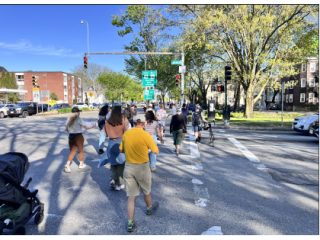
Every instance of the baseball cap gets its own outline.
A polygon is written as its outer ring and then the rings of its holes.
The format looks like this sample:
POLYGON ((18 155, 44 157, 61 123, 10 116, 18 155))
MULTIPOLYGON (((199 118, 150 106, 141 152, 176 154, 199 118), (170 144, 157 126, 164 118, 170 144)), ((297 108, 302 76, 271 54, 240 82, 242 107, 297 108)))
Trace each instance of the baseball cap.
POLYGON ((200 109, 200 105, 196 105, 196 108, 200 109))
POLYGON ((152 107, 152 104, 150 102, 149 107, 152 107))
POLYGON ((177 108, 176 111, 176 113, 181 113, 181 108, 177 108))
POLYGON ((73 107, 71 112, 74 113, 78 112, 82 112, 82 110, 81 110, 77 107, 73 107))

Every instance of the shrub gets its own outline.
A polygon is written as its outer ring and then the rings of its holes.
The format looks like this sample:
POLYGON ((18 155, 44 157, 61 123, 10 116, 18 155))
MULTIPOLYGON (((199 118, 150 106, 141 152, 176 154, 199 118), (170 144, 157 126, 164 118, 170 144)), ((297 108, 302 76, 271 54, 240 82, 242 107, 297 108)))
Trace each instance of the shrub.
POLYGON ((85 107, 80 110, 84 111, 90 111, 90 109, 85 107))
POLYGON ((56 111, 59 113, 71 113, 72 108, 65 108, 61 109, 57 109, 56 111))

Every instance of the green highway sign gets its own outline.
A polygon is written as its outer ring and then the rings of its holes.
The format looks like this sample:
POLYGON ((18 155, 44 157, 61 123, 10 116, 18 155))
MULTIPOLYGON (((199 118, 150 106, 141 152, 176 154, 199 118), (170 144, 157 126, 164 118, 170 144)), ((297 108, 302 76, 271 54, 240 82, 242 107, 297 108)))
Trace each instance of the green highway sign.
POLYGON ((153 100, 154 98, 154 89, 150 89, 152 90, 144 90, 144 100, 153 100))
POLYGON ((182 63, 182 61, 181 60, 177 60, 175 61, 171 61, 171 64, 174 65, 181 65, 182 63))
POLYGON ((155 87, 157 84, 157 71, 143 71, 142 74, 142 81, 143 87, 155 87))

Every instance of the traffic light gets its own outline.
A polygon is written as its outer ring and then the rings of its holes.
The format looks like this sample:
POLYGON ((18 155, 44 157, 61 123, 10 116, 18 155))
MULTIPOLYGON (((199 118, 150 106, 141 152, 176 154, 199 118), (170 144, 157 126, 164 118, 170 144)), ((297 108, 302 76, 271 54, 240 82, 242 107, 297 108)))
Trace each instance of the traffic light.
POLYGON ((84 57, 84 69, 87 69, 88 67, 87 57, 84 57))
POLYGON ((180 76, 178 75, 176 75, 176 88, 180 87, 179 86, 179 80, 180 76))
POLYGON ((33 75, 32 78, 33 88, 36 88, 37 83, 37 79, 35 75, 33 75))
POLYGON ((218 92, 224 92, 224 86, 222 85, 220 86, 218 86, 217 89, 218 92))
POLYGON ((231 67, 229 66, 225 66, 225 80, 231 80, 231 67))

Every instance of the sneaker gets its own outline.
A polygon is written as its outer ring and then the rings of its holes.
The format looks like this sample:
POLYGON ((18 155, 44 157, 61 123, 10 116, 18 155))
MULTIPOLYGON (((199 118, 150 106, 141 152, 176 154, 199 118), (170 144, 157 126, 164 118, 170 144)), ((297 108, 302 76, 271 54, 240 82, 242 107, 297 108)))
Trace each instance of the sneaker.
POLYGON ((66 173, 71 173, 70 167, 67 165, 66 166, 65 164, 64 169, 66 173))
POLYGON ((179 152, 177 152, 176 155, 179 156, 179 152))
POLYGON ((99 149, 99 152, 97 153, 102 154, 104 153, 104 150, 103 149, 99 149))
POLYGON ((127 232, 133 232, 136 227, 135 223, 133 220, 132 223, 128 224, 130 223, 127 223, 127 232))
POLYGON ((79 165, 79 169, 82 169, 86 167, 88 165, 84 164, 81 164, 83 165, 79 165))
POLYGON ((118 185, 115 185, 115 189, 116 191, 120 191, 121 189, 122 188, 118 185))
POLYGON ((198 142, 198 137, 195 141, 196 145, 198 142))
POLYGON ((201 137, 198 137, 198 141, 200 144, 201 140, 201 137))
POLYGON ((154 202, 152 205, 152 206, 150 210, 148 208, 146 214, 149 215, 151 215, 156 212, 159 207, 159 203, 158 202, 154 202))
POLYGON ((150 171, 155 171, 157 169, 154 167, 149 168, 152 170, 150 171))
POLYGON ((113 188, 115 187, 115 180, 112 179, 110 183, 110 187, 113 188))
POLYGON ((122 189, 126 188, 125 187, 125 185, 123 184, 119 187, 122 189))

